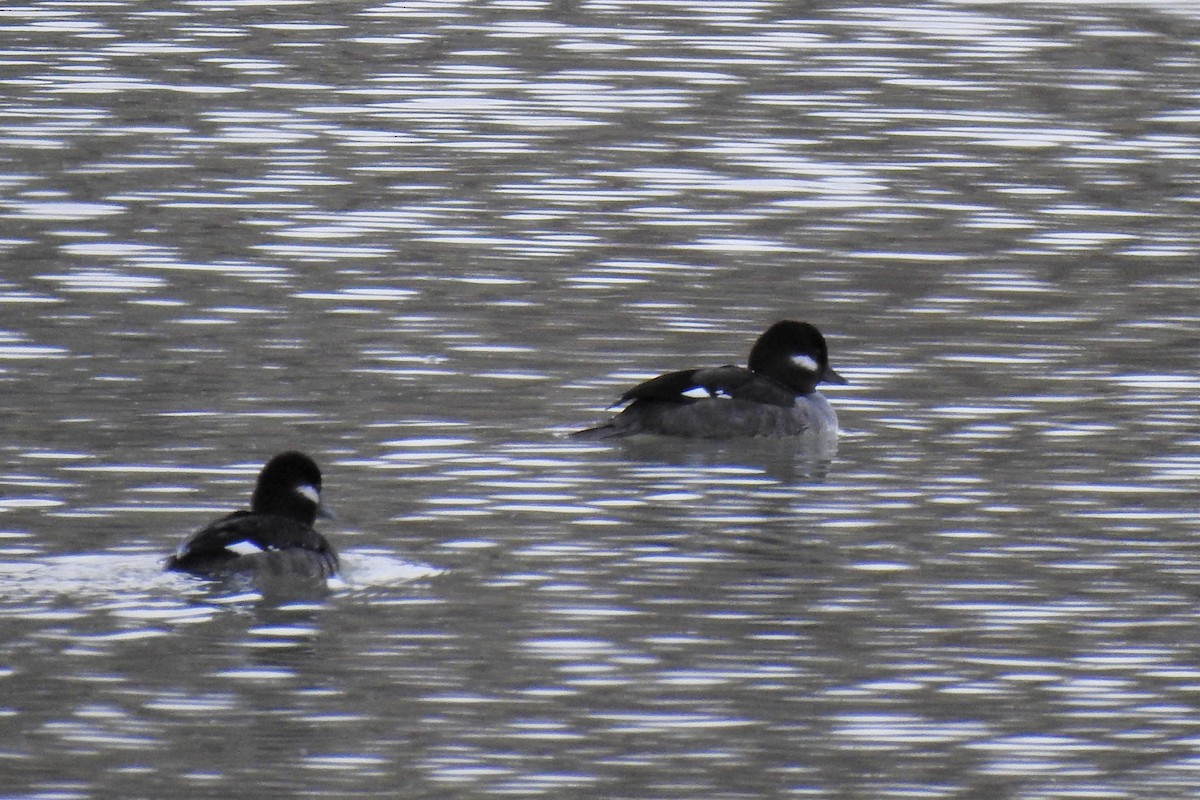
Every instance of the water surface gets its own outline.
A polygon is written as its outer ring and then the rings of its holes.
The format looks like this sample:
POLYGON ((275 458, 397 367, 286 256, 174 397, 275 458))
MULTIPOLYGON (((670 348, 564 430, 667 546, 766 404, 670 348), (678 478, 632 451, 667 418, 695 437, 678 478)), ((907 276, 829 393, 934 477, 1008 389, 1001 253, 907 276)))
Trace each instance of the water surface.
POLYGON ((1195 513, 1200 462, 1197 389, 1200 17, 1189 3, 924 3, 425 2, 32 3, 0 9, 0 615, 0 785, 7 797, 151 797, 1124 798, 1189 796, 1200 779, 1195 513), (823 460, 778 443, 576 442, 563 434, 596 421, 629 384, 668 370, 742 361, 756 334, 781 317, 818 324, 848 385, 827 390, 845 428, 835 457, 823 460), (257 470, 272 453, 295 446, 317 458, 339 520, 324 526, 351 568, 328 592, 272 597, 160 573, 159 560, 206 519, 245 502, 257 470))

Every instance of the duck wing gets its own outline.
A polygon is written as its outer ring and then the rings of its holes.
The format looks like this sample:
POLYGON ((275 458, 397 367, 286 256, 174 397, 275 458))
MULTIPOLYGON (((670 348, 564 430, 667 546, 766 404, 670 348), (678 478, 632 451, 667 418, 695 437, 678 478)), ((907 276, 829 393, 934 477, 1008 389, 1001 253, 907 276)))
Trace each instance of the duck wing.
POLYGON ((682 401, 689 399, 685 393, 700 388, 696 382, 695 375, 703 370, 684 370, 664 374, 643 382, 626 391, 614 405, 620 405, 633 400, 682 401))
POLYGON ((732 365, 718 367, 679 371, 665 374, 639 384, 626 392, 615 405, 638 400, 677 402, 689 402, 699 399, 694 395, 698 391, 706 393, 709 398, 730 398, 783 407, 794 406, 795 394, 786 387, 774 380, 746 368, 732 365))
POLYGON ((244 544, 261 551, 293 549, 301 549, 323 552, 329 549, 328 543, 322 535, 303 523, 280 516, 257 514, 245 510, 234 512, 211 523, 188 539, 176 554, 176 558, 211 556, 226 553, 238 545, 244 544))

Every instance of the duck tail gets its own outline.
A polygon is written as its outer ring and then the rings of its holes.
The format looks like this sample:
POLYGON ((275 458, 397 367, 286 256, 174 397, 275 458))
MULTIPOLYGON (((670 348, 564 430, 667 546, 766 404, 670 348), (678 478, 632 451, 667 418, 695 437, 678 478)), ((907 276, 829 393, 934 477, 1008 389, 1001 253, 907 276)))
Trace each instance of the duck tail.
POLYGON ((593 427, 571 432, 569 437, 587 440, 601 440, 620 437, 629 435, 634 432, 625 427, 616 425, 612 421, 604 424, 593 427))

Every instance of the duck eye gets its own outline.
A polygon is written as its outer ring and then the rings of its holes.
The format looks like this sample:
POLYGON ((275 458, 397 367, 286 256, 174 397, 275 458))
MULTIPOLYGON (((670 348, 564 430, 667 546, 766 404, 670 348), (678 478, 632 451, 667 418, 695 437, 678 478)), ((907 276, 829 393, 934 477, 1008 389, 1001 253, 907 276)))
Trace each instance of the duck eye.
POLYGON ((794 365, 800 369, 812 372, 818 372, 819 368, 818 364, 812 357, 801 354, 793 354, 791 358, 794 365))
POLYGON ((320 501, 319 491, 314 486, 307 484, 302 484, 295 487, 295 492, 305 498, 318 505, 320 501))

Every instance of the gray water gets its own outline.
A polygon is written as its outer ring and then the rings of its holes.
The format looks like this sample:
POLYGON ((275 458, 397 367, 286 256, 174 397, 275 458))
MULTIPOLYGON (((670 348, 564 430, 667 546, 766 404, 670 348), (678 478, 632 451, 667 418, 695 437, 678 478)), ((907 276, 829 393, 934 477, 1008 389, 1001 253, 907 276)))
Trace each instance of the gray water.
POLYGON ((1194 3, 754 2, 62 2, 34 0, 0 9, 0 788, 4 798, 523 797, 574 798, 1192 798, 1200 785, 1200 557, 1194 531, 1200 496, 1200 268, 1200 14, 1194 3), (818 324, 848 385, 827 390, 845 428, 834 458, 816 458, 781 443, 579 442, 563 434, 596 421, 629 384, 666 370, 742 361, 756 334, 781 317, 818 324), (339 518, 322 529, 345 555, 347 575, 326 593, 271 596, 161 574, 159 563, 192 529, 246 500, 256 471, 272 453, 295 446, 317 458, 339 518))

